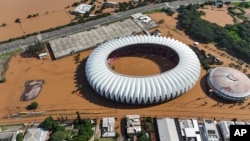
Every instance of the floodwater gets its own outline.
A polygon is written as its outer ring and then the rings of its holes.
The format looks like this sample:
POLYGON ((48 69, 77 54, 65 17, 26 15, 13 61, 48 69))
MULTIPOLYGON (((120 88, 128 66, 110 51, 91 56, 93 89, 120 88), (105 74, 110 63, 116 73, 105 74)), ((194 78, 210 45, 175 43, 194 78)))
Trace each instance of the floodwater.
POLYGON ((0 27, 0 41, 7 40, 16 37, 31 33, 37 32, 54 27, 62 25, 64 25, 70 22, 73 17, 67 14, 69 10, 73 10, 72 6, 71 5, 78 0, 44 0, 0 0, 0 24, 1 26, 4 22, 6 25, 5 27, 0 27), (28 15, 38 14, 38 16, 28 19, 27 18, 28 15), (14 22, 18 17, 21 21, 22 22, 19 24, 14 22), (66 8, 69 6, 71 8, 66 8))

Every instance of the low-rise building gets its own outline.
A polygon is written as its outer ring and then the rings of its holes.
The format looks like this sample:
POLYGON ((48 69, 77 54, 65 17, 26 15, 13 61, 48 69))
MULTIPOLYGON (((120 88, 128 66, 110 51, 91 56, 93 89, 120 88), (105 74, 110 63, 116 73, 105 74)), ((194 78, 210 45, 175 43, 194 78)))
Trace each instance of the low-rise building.
POLYGON ((84 13, 89 12, 92 7, 92 5, 82 4, 78 5, 74 10, 74 12, 79 12, 77 13, 86 14, 84 13))
POLYGON ((115 118, 113 117, 104 117, 102 121, 102 137, 115 137, 115 128, 114 130, 115 124, 115 118))
POLYGON ((245 122, 241 121, 235 121, 235 125, 245 125, 245 122))
POLYGON ((212 120, 205 120, 203 121, 204 129, 203 127, 205 136, 205 141, 221 141, 221 136, 220 138, 219 132, 217 126, 217 122, 212 120))
POLYGON ((179 123, 179 124, 181 131, 182 140, 187 141, 201 141, 201 134, 199 128, 198 121, 195 119, 182 119, 184 120, 180 120, 179 123))
POLYGON ((14 141, 13 137, 16 131, 3 131, 5 132, 0 132, 0 141, 14 141))
POLYGON ((232 121, 220 121, 219 126, 222 136, 224 141, 230 141, 230 125, 234 125, 234 122, 232 121))
POLYGON ((27 131, 24 137, 24 141, 46 141, 47 135, 48 135, 48 131, 43 130, 40 128, 30 128, 28 129, 27 130, 27 131))
POLYGON ((136 134, 141 133, 141 128, 140 115, 126 115, 127 129, 127 134, 136 134))
POLYGON ((176 126, 175 119, 165 118, 159 118, 161 119, 156 119, 158 129, 159 141, 179 141, 179 138, 176 126))

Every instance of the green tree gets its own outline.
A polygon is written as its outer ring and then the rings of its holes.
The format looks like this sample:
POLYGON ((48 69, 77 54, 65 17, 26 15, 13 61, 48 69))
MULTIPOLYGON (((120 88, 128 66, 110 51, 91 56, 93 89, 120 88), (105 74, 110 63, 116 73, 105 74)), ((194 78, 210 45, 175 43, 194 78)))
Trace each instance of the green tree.
POLYGON ((42 124, 42 127, 46 130, 53 131, 51 132, 60 131, 64 131, 65 130, 64 127, 58 127, 60 126, 58 121, 56 121, 50 116, 46 118, 42 124))
POLYGON ((36 110, 38 106, 38 103, 37 102, 33 102, 25 108, 28 110, 36 110))
POLYGON ((44 52, 45 48, 43 44, 41 43, 35 43, 37 44, 28 46, 26 50, 25 51, 28 56, 36 57, 40 54, 38 53, 44 52))
POLYGON ((22 133, 18 133, 16 137, 16 141, 23 141, 24 138, 24 134, 22 133))
POLYGON ((64 140, 66 136, 64 132, 62 131, 56 131, 56 132, 52 134, 51 139, 51 141, 63 141, 64 140))
POLYGON ((15 23, 21 23, 21 21, 18 17, 15 21, 15 23))
POLYGON ((141 133, 136 137, 138 137, 138 141, 150 141, 150 140, 146 135, 146 131, 143 129, 141 133))

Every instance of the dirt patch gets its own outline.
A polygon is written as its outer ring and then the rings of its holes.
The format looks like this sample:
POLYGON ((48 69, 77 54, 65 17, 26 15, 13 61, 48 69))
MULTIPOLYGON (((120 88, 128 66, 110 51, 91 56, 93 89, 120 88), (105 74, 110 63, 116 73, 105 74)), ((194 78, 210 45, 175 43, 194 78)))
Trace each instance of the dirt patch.
POLYGON ((233 23, 233 19, 228 13, 227 6, 224 5, 223 8, 217 8, 213 6, 206 6, 202 9, 200 9, 198 10, 202 11, 206 13, 203 17, 202 15, 201 18, 213 23, 215 23, 221 26, 225 26, 227 24, 233 24, 234 22, 233 23))

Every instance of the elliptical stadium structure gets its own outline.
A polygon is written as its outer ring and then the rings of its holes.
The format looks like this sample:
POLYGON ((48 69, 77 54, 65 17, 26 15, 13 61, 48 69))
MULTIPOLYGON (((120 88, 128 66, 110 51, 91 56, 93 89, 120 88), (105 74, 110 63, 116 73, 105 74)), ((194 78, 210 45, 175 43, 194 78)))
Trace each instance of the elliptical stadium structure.
POLYGON ((152 104, 165 102, 175 98, 185 93, 195 85, 200 75, 200 63, 196 55, 188 46, 181 42, 171 38, 151 36, 129 36, 111 40, 97 47, 88 58, 86 63, 85 70, 86 76, 92 88, 100 95, 114 101, 123 103, 134 104, 152 104), (167 59, 174 65, 166 71, 154 75, 136 76, 121 74, 114 71, 109 65, 112 64, 112 60, 119 59, 117 58, 130 55, 149 54, 153 55, 160 55, 163 59, 167 59))

